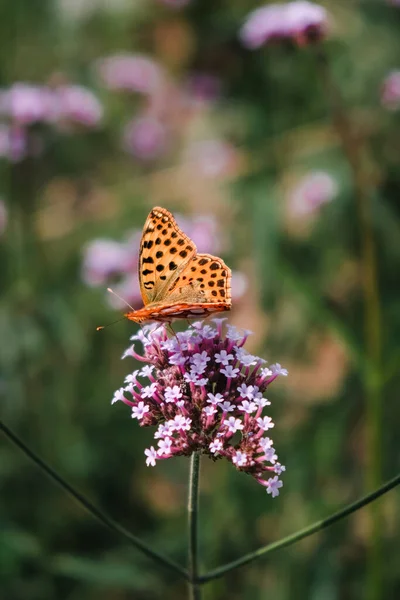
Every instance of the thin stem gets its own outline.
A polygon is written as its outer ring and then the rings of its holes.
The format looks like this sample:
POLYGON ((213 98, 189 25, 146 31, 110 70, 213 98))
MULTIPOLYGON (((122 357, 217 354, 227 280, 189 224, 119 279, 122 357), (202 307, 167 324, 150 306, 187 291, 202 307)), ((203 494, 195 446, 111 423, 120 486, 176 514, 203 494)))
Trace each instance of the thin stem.
MULTIPOLYGON (((361 239, 361 253, 364 306, 364 336, 368 360, 370 367, 364 375, 366 403, 366 447, 368 464, 366 482, 367 489, 378 485, 381 478, 382 452, 382 409, 383 405, 381 363, 381 313, 379 295, 377 261, 371 208, 369 168, 368 161, 365 155, 365 146, 347 116, 340 93, 331 76, 328 59, 320 47, 317 52, 318 64, 321 76, 331 108, 332 119, 353 174, 355 194, 361 239)), ((383 515, 381 507, 373 505, 370 509, 371 532, 369 540, 366 590, 369 600, 378 600, 383 594, 381 538, 383 515)))
POLYGON ((200 452, 194 452, 191 456, 189 480, 188 515, 188 531, 189 537, 188 560, 189 584, 189 596, 190 600, 201 600, 201 590, 198 581, 198 517, 199 495, 200 452))
POLYGON ((221 577, 230 571, 249 563, 269 553, 291 545, 324 529, 330 526, 353 513, 359 509, 369 504, 395 487, 400 484, 400 472, 398 475, 384 484, 378 489, 368 494, 325 519, 318 521, 303 529, 282 539, 263 547, 240 558, 211 571, 204 575, 199 577, 197 580, 203 584, 217 578, 221 577))
POLYGON ((105 514, 82 494, 75 489, 39 457, 23 442, 19 439, 17 435, 13 432, 0 420, 0 429, 16 446, 54 481, 70 495, 94 517, 109 529, 123 537, 131 544, 157 563, 174 571, 181 576, 188 580, 188 575, 186 570, 172 561, 153 550, 150 547, 105 514))

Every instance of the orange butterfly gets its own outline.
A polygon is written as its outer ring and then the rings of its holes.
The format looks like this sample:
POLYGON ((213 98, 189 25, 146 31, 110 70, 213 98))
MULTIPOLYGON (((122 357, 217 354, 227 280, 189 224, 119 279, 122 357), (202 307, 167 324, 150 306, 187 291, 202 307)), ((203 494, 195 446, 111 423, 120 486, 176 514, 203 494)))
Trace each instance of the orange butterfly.
POLYGON ((231 271, 220 258, 207 254, 198 254, 196 246, 192 240, 181 231, 171 213, 164 208, 154 207, 145 222, 140 246, 139 261, 139 281, 144 307, 136 311, 132 311, 125 314, 127 318, 137 323, 149 321, 170 322, 176 318, 201 318, 215 312, 228 311, 231 307, 231 271))

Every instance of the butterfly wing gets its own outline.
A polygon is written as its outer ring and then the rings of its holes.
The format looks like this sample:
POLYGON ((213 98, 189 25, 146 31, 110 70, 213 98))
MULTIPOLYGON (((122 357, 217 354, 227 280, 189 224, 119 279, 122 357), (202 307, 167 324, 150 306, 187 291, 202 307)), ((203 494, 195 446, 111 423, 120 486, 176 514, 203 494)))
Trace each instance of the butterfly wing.
POLYGON ((220 310, 229 310, 231 307, 231 271, 221 258, 213 256, 209 254, 196 254, 186 265, 184 269, 180 272, 169 287, 163 299, 164 303, 170 305, 177 303, 183 303, 195 305, 210 305, 215 304, 221 305, 220 310))
POLYGON ((171 213, 162 207, 154 207, 148 216, 144 226, 140 247, 139 262, 139 283, 144 306, 162 300, 169 289, 174 289, 176 281, 197 252, 197 248, 190 238, 181 231, 171 213))

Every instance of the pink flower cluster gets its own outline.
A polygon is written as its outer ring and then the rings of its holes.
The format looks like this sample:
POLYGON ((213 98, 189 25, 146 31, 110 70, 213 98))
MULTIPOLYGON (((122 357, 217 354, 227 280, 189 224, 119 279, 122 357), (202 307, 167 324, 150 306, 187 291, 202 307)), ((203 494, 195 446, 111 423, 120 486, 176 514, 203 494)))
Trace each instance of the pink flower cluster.
POLYGON ((327 11, 322 6, 306 0, 297 0, 283 4, 270 4, 250 12, 240 32, 240 37, 243 44, 250 49, 255 49, 270 42, 286 40, 291 40, 301 45, 324 38, 329 30, 329 20, 327 11))
POLYGON ((269 385, 280 375, 287 375, 287 371, 277 364, 267 368, 264 360, 247 352, 243 347, 251 331, 240 332, 233 326, 227 325, 224 333, 223 323, 226 319, 212 319, 211 324, 196 322, 184 332, 177 333, 175 337, 169 338, 165 327, 154 324, 146 327, 130 339, 143 344, 143 355, 137 352, 134 344, 127 349, 122 358, 131 357, 146 364, 140 370, 136 370, 125 378, 125 385, 115 392, 112 402, 121 401, 132 408, 132 418, 137 419, 141 426, 156 426, 155 445, 145 450, 147 466, 156 466, 156 461, 199 451, 215 460, 225 458, 238 469, 254 477, 272 497, 279 495, 279 488, 283 485, 278 476, 286 469, 279 463, 273 441, 268 435, 274 424, 270 416, 264 415, 264 408, 272 404, 264 396, 269 385))
MULTIPOLYGON (((82 269, 82 277, 84 282, 91 287, 103 286, 112 284, 115 292, 133 306, 140 306, 142 302, 138 284, 138 251, 140 244, 141 231, 132 231, 123 243, 105 238, 96 239, 88 243, 84 249, 84 255, 82 269)), ((218 242, 217 221, 211 216, 199 216, 192 219, 188 219, 178 215, 177 220, 178 224, 203 252, 218 253, 221 248, 218 242)), ((247 278, 242 274, 237 272, 233 274, 232 283, 233 296, 237 298, 243 294, 247 286, 247 278)), ((121 309, 125 305, 114 295, 108 294, 108 301, 113 308, 121 309)))
POLYGON ((41 151, 41 147, 37 137, 31 136, 29 130, 30 126, 37 124, 43 124, 63 129, 76 125, 91 128, 97 126, 103 117, 103 108, 96 96, 87 88, 77 85, 65 84, 54 87, 34 85, 22 82, 13 84, 10 88, 0 91, 0 117, 3 121, 0 125, 0 156, 15 162, 21 160, 29 154, 34 155, 41 151))

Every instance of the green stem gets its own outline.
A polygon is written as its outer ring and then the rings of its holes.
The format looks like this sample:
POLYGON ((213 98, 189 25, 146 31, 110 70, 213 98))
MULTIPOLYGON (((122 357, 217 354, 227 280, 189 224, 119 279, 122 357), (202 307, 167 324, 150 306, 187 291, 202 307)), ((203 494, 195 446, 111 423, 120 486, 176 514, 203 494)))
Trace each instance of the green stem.
POLYGON ((118 523, 106 515, 83 495, 62 478, 27 446, 0 420, 0 429, 13 443, 54 481, 70 495, 94 517, 110 530, 125 538, 131 544, 141 551, 150 558, 157 562, 162 566, 169 568, 186 579, 188 579, 187 571, 172 561, 153 550, 138 538, 124 528, 118 523))
POLYGON ((378 498, 400 484, 400 472, 398 475, 384 484, 376 490, 347 506, 323 520, 318 521, 303 529, 282 539, 261 548, 255 551, 245 555, 238 559, 209 572, 205 575, 199 577, 198 581, 204 584, 209 581, 218 578, 235 569, 251 562, 269 553, 291 545, 324 529, 330 526, 353 513, 359 509, 371 503, 378 498))
POLYGON ((194 452, 191 456, 189 480, 188 515, 188 529, 189 537, 188 560, 189 584, 189 596, 190 600, 201 600, 201 590, 198 581, 198 517, 199 495, 200 452, 194 452))
MULTIPOLYGON (((364 376, 366 404, 366 438, 367 466, 366 487, 369 489, 377 486, 381 480, 382 452, 382 409, 383 405, 381 363, 381 314, 378 284, 378 274, 371 205, 368 163, 365 153, 365 146, 360 139, 346 113, 340 93, 331 76, 328 59, 323 50, 319 49, 317 55, 320 74, 331 106, 332 120, 353 174, 355 195, 360 232, 363 293, 364 299, 364 336, 367 356, 370 368, 364 376)), ((381 539, 383 516, 381 505, 372 505, 370 509, 371 532, 368 545, 366 590, 369 600, 377 600, 383 596, 383 585, 381 539)))

